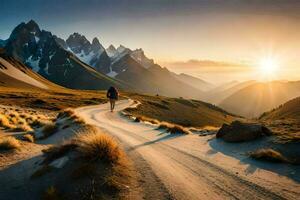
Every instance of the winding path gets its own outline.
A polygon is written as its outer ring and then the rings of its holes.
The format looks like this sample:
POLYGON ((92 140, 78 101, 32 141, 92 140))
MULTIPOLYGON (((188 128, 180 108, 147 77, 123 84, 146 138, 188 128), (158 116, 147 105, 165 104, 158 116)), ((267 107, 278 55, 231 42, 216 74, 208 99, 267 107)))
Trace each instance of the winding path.
MULTIPOLYGON (((206 157, 200 149, 200 142, 201 137, 194 135, 183 136, 179 135, 171 135, 155 129, 152 125, 141 123, 135 123, 123 117, 117 112, 110 113, 107 104, 96 106, 92 106, 80 108, 76 110, 77 114, 85 119, 89 123, 97 126, 118 139, 125 148, 129 156, 136 163, 137 169, 145 180, 143 179, 144 199, 186 199, 190 200, 195 199, 292 199, 299 198, 299 186, 296 182, 292 189, 284 188, 285 182, 272 182, 268 184, 264 184, 267 180, 261 182, 247 177, 235 171, 219 165, 206 157)), ((122 100, 117 103, 116 111, 120 111, 134 103, 130 100, 122 100)))

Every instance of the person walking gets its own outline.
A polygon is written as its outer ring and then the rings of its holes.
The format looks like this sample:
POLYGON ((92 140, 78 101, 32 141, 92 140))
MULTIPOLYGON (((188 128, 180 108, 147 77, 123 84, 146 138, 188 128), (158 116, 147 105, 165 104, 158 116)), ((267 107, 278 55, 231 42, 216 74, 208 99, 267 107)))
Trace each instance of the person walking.
POLYGON ((116 100, 118 100, 118 94, 119 96, 117 89, 115 87, 111 86, 107 91, 107 99, 108 97, 110 102, 110 106, 111 112, 113 112, 115 105, 116 100))

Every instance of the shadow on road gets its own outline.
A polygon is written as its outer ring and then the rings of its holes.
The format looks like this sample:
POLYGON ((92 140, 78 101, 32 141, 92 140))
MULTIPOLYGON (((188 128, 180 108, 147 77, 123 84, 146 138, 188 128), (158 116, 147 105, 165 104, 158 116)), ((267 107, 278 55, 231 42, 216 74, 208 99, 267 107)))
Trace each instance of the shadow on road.
POLYGON ((209 140, 209 144, 213 150, 208 152, 207 151, 207 156, 215 153, 220 152, 224 154, 235 158, 240 160, 240 164, 245 165, 249 165, 245 171, 246 174, 253 174, 258 170, 262 169, 273 172, 281 176, 285 176, 299 183, 300 183, 300 166, 283 163, 274 163, 263 161, 254 160, 247 155, 247 153, 255 150, 261 148, 267 148, 273 146, 265 141, 266 139, 257 140, 252 142, 234 143, 227 143, 221 140, 214 139, 210 141, 209 140))

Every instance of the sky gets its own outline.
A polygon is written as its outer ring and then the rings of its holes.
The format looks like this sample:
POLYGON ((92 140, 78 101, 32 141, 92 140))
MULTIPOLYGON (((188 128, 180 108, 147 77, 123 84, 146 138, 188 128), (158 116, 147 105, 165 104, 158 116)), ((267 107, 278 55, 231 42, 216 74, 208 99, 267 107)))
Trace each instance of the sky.
POLYGON ((71 33, 76 32, 83 34, 90 40, 94 37, 98 37, 101 43, 107 48, 111 43, 116 46, 123 45, 133 49, 142 48, 148 57, 152 58, 159 64, 179 73, 186 73, 215 82, 231 80, 267 79, 282 79, 295 80, 300 79, 300 38, 300 1, 295 0, 152 0, 49 0, 0 0, 1 9, 0 16, 0 39, 7 39, 13 28, 21 22, 33 19, 39 24, 42 29, 48 30, 62 38, 66 39, 71 33), (267 73, 260 65, 266 59, 272 60, 276 68, 267 73))

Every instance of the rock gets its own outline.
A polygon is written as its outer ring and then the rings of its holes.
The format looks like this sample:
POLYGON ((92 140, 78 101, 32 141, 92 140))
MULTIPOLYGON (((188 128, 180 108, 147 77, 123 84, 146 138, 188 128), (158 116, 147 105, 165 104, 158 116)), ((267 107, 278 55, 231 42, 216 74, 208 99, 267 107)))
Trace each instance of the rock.
POLYGON ((260 124, 250 123, 244 123, 239 121, 235 121, 230 124, 231 125, 225 124, 223 124, 223 125, 216 135, 217 138, 222 138, 224 141, 229 142, 241 142, 254 140, 260 138, 264 136, 271 135, 271 131, 266 127, 260 124))

